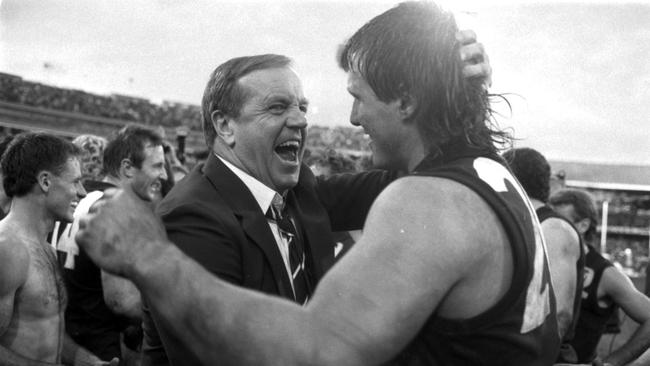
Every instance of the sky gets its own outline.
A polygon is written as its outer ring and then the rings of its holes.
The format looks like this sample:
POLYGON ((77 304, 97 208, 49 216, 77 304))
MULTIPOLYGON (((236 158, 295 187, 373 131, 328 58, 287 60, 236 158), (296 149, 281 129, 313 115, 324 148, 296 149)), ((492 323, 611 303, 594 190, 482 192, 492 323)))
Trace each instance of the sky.
MULTIPOLYGON (((221 63, 233 57, 265 53, 285 54, 293 58, 310 102, 309 124, 329 126, 349 126, 349 114, 352 98, 346 93, 346 74, 336 66, 335 56, 338 46, 368 20, 395 5, 398 1, 269 1, 265 2, 204 0, 191 1, 155 0, 0 0, 0 71, 17 75, 29 80, 102 94, 116 93, 147 98, 155 102, 166 100, 199 104, 210 72, 221 63)), ((650 0, 633 2, 591 1, 587 2, 457 1, 437 1, 458 14, 461 27, 474 29, 487 50, 493 70, 492 93, 506 93, 513 110, 499 107, 498 126, 511 129, 516 139, 515 146, 533 146, 549 159, 621 164, 650 164, 650 0)))

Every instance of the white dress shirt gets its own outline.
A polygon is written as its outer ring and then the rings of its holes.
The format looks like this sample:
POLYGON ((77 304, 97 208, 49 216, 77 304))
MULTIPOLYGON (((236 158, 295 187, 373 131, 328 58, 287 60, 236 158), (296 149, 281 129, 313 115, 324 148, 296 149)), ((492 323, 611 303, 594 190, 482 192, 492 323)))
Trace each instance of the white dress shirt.
MULTIPOLYGON (((268 211, 276 194, 280 194, 258 180, 219 156, 217 156, 246 186, 250 191, 257 202, 263 215, 268 211)), ((275 239, 276 243, 284 262, 287 273, 293 289, 293 282, 289 259, 289 249, 288 242, 283 235, 282 235, 278 226, 274 220, 267 220, 275 239)))

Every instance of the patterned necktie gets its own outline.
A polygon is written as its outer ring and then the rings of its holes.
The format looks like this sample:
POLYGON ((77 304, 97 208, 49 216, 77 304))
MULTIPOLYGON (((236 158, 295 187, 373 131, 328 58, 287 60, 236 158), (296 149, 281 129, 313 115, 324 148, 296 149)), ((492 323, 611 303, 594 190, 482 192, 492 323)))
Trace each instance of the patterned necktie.
POLYGON ((311 293, 311 289, 310 282, 307 275, 305 267, 305 256, 304 249, 288 210, 282 210, 283 204, 283 200, 281 196, 276 194, 270 209, 274 210, 271 220, 275 221, 282 235, 288 244, 289 254, 289 258, 294 294, 294 298, 297 303, 306 304, 311 293))

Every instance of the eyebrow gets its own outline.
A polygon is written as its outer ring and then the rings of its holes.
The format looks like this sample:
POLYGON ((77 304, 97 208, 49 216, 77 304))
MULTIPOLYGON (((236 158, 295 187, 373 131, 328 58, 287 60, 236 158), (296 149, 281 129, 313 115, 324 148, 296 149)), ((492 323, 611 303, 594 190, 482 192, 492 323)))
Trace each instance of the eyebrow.
MULTIPOLYGON (((266 96, 262 99, 263 102, 267 102, 276 100, 291 101, 295 99, 294 96, 283 93, 273 93, 275 94, 270 94, 266 96)), ((309 100, 305 97, 304 96, 298 98, 298 104, 309 104, 309 100)))

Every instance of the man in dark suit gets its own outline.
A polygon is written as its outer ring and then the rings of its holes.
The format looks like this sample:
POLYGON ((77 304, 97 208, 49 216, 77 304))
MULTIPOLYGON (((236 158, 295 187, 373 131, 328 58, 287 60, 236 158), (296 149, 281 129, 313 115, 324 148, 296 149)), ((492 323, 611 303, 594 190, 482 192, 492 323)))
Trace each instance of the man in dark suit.
MULTIPOLYGON (((204 133, 211 153, 205 164, 199 166, 173 188, 156 210, 164 222, 168 237, 184 252, 213 274, 236 285, 275 295, 303 304, 309 299, 319 280, 345 250, 336 249, 332 231, 361 230, 371 205, 379 193, 398 175, 394 172, 378 171, 316 178, 302 162, 306 136, 308 102, 303 93, 300 80, 291 67, 291 59, 278 55, 260 55, 232 59, 219 66, 212 74, 204 92, 202 107, 204 133), (291 229, 285 229, 281 224, 283 215, 289 217, 291 229), (298 255, 300 265, 295 266, 294 255, 298 255)), ((199 364, 198 360, 186 350, 155 314, 145 312, 143 353, 145 365, 199 364)), ((482 62, 482 48, 471 35, 466 40, 471 45, 461 48, 461 53, 468 61, 478 54, 482 62)), ((469 63, 465 75, 483 77, 490 72, 488 65, 469 63)))
MULTIPOLYGON (((212 74, 203 97, 204 133, 212 152, 205 163, 197 167, 173 188, 157 209, 164 222, 169 237, 179 248, 215 275, 234 284, 301 302, 306 300, 294 292, 296 279, 290 266, 288 242, 276 223, 265 216, 277 194, 281 198, 296 230, 297 238, 304 251, 304 273, 307 284, 306 299, 312 293, 316 283, 335 261, 335 242, 332 231, 361 229, 371 204, 384 187, 395 178, 396 174, 380 171, 315 178, 307 166, 301 164, 305 138, 307 104, 298 77, 291 68, 291 59, 278 55, 261 55, 233 59, 219 66, 212 74)), ((145 319, 145 364, 194 364, 194 360, 165 329, 164 325, 152 322, 156 314, 145 319), (169 361, 165 357, 157 333, 163 342, 169 361)))

